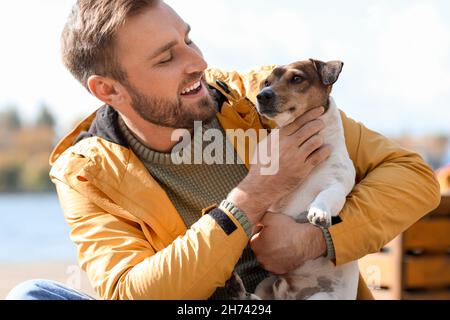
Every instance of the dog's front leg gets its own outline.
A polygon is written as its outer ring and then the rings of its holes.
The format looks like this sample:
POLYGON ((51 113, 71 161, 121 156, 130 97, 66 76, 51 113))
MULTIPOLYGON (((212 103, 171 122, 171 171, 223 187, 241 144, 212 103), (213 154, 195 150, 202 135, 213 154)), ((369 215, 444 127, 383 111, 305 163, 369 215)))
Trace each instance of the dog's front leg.
POLYGON ((348 193, 345 189, 343 185, 339 183, 336 183, 319 193, 310 206, 308 212, 308 218, 309 222, 319 227, 324 228, 328 228, 331 226, 332 218, 338 216, 344 205, 346 200, 346 197, 348 193))

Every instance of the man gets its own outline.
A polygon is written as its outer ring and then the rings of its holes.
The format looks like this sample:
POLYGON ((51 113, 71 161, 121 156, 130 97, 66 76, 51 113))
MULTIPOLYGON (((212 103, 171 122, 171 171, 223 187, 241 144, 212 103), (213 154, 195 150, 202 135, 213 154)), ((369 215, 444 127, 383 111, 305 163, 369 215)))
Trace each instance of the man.
MULTIPOLYGON (((357 183, 341 214, 343 222, 323 231, 309 224, 300 224, 285 216, 265 213, 272 203, 290 191, 329 155, 330 150, 315 136, 324 126, 318 119, 324 108, 313 110, 279 132, 279 171, 272 175, 260 175, 262 163, 250 164, 245 154, 245 164, 223 165, 217 164, 175 165, 170 153, 177 144, 172 138, 174 130, 182 128, 192 131, 195 121, 202 121, 206 129, 263 129, 253 103, 259 82, 272 68, 264 68, 246 75, 209 70, 199 50, 189 37, 189 26, 162 0, 78 0, 62 35, 62 51, 64 63, 76 78, 95 96, 106 104, 61 141, 51 156, 51 177, 56 186, 65 217, 71 229, 71 237, 77 246, 80 265, 87 273, 100 299, 190 299, 227 298, 226 291, 222 288, 234 269, 239 273, 249 292, 270 272, 278 274, 286 273, 311 259, 326 255, 340 265, 377 251, 437 205, 439 201, 439 188, 432 172, 417 154, 409 152, 343 115, 347 146, 357 172, 357 183)), ((9 298, 46 299, 83 299, 90 298, 53 282, 31 281, 13 290, 9 298)), ((357 298, 372 298, 361 278, 357 298)), ((239 157, 233 138, 223 148, 234 146, 239 157)), ((273 143, 278 143, 271 134, 268 139, 273 143)))

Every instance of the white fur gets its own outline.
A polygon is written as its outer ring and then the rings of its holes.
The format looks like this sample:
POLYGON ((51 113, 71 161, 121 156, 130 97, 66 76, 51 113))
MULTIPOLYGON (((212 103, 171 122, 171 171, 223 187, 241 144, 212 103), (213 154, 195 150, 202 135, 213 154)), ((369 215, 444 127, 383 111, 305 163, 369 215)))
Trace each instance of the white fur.
MULTIPOLYGON (((325 122, 325 127, 320 134, 326 144, 332 147, 331 156, 317 167, 312 172, 296 191, 270 208, 270 212, 282 213, 297 219, 302 212, 308 212, 308 220, 313 223, 330 224, 332 216, 338 216, 344 205, 347 196, 353 188, 355 181, 355 170, 346 148, 343 125, 339 111, 333 99, 330 97, 329 110, 320 118, 325 122)), ((336 266, 330 261, 324 258, 318 258, 305 264, 296 270, 280 277, 272 276, 259 284, 254 294, 264 299, 296 299, 300 297, 306 299, 327 299, 352 300, 356 299, 359 276, 359 270, 357 260, 341 266, 336 266), (290 279, 290 287, 285 279, 290 279)))

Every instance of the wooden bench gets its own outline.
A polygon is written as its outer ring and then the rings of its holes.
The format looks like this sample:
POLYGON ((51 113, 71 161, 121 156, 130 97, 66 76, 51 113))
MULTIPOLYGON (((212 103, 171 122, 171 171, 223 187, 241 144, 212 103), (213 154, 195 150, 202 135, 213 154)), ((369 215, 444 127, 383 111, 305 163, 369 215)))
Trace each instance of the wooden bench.
POLYGON ((361 273, 372 291, 376 299, 396 300, 403 299, 413 300, 418 299, 450 299, 450 196, 443 196, 440 206, 386 246, 381 252, 367 256, 359 261, 361 273))

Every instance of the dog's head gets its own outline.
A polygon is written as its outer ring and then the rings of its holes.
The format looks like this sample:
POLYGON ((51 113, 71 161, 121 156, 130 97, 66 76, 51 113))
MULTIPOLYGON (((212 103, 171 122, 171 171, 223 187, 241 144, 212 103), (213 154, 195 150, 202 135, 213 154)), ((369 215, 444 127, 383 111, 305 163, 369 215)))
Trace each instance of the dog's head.
POLYGON ((332 86, 338 79, 344 64, 340 61, 331 61, 326 63, 321 61, 310 59, 310 60, 297 62, 284 66, 275 68, 266 80, 261 82, 260 87, 261 90, 257 96, 257 108, 259 113, 269 119, 275 121, 279 127, 287 125, 312 108, 321 106, 328 107, 328 101, 332 86))

